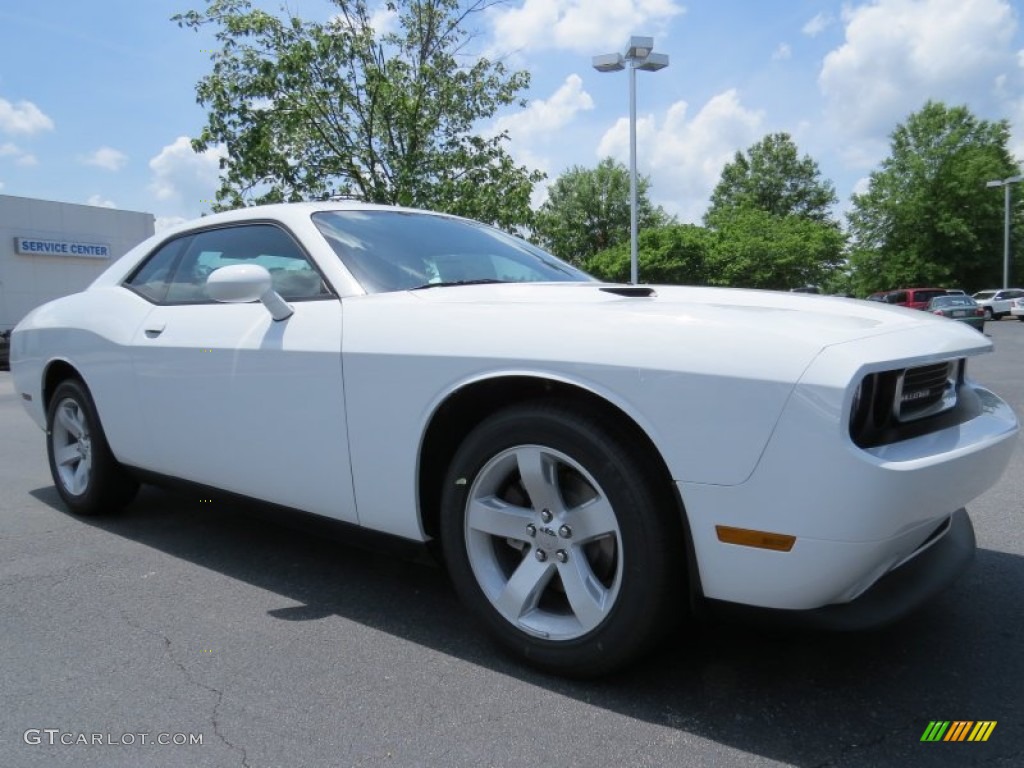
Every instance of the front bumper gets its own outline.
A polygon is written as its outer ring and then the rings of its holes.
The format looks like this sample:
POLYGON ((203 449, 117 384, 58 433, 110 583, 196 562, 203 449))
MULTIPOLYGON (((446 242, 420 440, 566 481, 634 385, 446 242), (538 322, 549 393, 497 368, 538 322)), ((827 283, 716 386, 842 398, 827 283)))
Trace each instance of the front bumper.
POLYGON ((806 610, 790 610, 759 608, 724 601, 708 600, 709 609, 716 615, 754 620, 794 627, 843 631, 868 629, 888 624, 915 610, 951 584, 972 562, 976 548, 973 526, 965 509, 961 508, 950 517, 946 531, 906 561, 880 578, 858 597, 850 602, 806 610))

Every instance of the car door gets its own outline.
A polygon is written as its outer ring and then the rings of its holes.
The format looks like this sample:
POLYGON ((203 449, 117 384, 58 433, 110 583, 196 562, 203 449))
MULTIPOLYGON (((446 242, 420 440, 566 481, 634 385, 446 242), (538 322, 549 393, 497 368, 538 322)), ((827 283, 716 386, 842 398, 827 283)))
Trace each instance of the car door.
POLYGON ((290 233, 271 223, 258 223, 199 231, 162 245, 125 283, 154 305, 131 344, 133 370, 142 410, 141 426, 150 436, 141 463, 151 471, 357 523, 350 468, 341 359, 342 305, 290 233), (214 302, 205 294, 206 277, 218 267, 242 263, 260 264, 270 270, 274 287, 295 310, 290 318, 277 322, 260 302, 231 304, 214 302))

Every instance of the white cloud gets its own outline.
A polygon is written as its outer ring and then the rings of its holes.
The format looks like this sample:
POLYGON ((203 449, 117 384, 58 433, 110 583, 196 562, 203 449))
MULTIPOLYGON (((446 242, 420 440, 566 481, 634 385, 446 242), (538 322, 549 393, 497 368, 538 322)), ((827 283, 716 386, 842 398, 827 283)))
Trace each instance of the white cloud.
POLYGON ((158 232, 185 223, 189 220, 180 216, 155 216, 155 231, 158 232))
POLYGON ((0 158, 6 157, 10 157, 17 165, 25 167, 33 166, 38 163, 36 156, 22 149, 13 143, 8 142, 0 145, 0 158))
POLYGON ((127 161, 127 155, 115 149, 109 147, 103 146, 93 152, 79 158, 82 163, 111 171, 118 171, 123 167, 127 161))
POLYGON ((870 188, 870 177, 862 177, 854 183, 852 190, 852 194, 862 195, 867 193, 870 188))
POLYGON ((207 201, 212 199, 219 184, 219 161, 226 151, 220 147, 209 149, 202 153, 194 152, 189 137, 181 136, 165 147, 148 162, 153 174, 153 180, 149 188, 160 201, 181 201, 191 210, 199 211, 208 207, 207 201))
POLYGON ((583 88, 582 79, 576 74, 571 74, 547 100, 537 99, 531 101, 525 110, 505 115, 495 121, 488 132, 492 136, 507 130, 509 137, 507 148, 517 163, 548 174, 548 178, 534 186, 531 200, 533 207, 537 207, 547 198, 547 189, 552 181, 551 176, 553 163, 544 154, 544 150, 562 136, 561 131, 574 120, 580 112, 594 109, 593 99, 583 88))
POLYGON ((828 15, 823 12, 820 12, 807 22, 802 28, 802 33, 810 37, 814 37, 818 35, 831 25, 833 19, 828 15))
POLYGON ((14 104, 0 97, 0 131, 12 134, 21 134, 28 135, 47 130, 53 130, 54 126, 52 119, 42 112, 34 103, 24 100, 14 104))
POLYGON ((1019 163, 1024 163, 1024 98, 1021 98, 1012 105, 1009 117, 1011 124, 1011 137, 1009 150, 1019 163))
POLYGON ((792 49, 787 43, 780 43, 776 50, 772 54, 772 60, 789 60, 792 56, 792 49))
POLYGON ((881 142, 896 125, 931 98, 954 104, 964 103, 984 114, 997 113, 1006 106, 999 94, 999 75, 1010 75, 1011 80, 1003 88, 1010 91, 1024 83, 1011 46, 1016 29, 1015 15, 1008 0, 873 0, 869 3, 844 10, 845 42, 826 56, 818 79, 833 127, 848 141, 852 140, 847 159, 856 154, 864 161, 872 154, 866 145, 881 142))
POLYGON ((580 111, 592 110, 594 106, 593 98, 583 89, 582 79, 576 74, 571 74, 555 92, 546 100, 532 100, 525 110, 499 118, 494 124, 494 134, 507 131, 512 142, 519 145, 548 137, 571 122, 580 111))
POLYGON ((370 24, 378 37, 398 31, 399 17, 398 13, 387 8, 387 6, 379 6, 371 15, 370 20, 370 24))
POLYGON ((104 198, 99 194, 93 194, 87 199, 86 204, 92 206, 109 208, 113 209, 118 207, 114 202, 104 198))
POLYGON ((630 30, 646 30, 643 34, 655 34, 662 30, 668 20, 685 12, 685 8, 674 0, 606 0, 599 2, 592 0, 525 0, 520 7, 497 7, 490 11, 496 45, 504 52, 549 49, 561 49, 589 55, 603 48, 616 49, 623 47, 628 40, 630 30))
MULTIPOLYGON (((719 180, 723 166, 734 157, 736 151, 744 150, 758 140, 764 132, 763 113, 743 107, 735 90, 729 90, 711 98, 691 120, 687 119, 688 104, 682 101, 672 104, 660 125, 653 116, 645 116, 637 122, 638 170, 651 178, 650 198, 687 222, 698 222, 706 209, 711 192, 719 180)), ((629 119, 621 118, 601 139, 597 153, 599 157, 611 156, 628 164, 629 150, 629 119)))

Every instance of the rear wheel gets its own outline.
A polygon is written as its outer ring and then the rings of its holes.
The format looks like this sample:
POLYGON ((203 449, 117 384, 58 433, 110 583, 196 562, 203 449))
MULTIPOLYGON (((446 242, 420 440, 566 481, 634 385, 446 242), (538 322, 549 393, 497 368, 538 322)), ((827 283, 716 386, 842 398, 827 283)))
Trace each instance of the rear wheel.
POLYGON ((634 659, 658 639, 680 603, 674 598, 682 592, 683 543, 677 510, 657 484, 662 481, 640 460, 641 452, 625 438, 615 436, 594 419, 555 402, 513 406, 480 423, 459 448, 447 476, 442 503, 442 540, 447 563, 457 591, 502 646, 537 666, 563 675, 580 676, 603 674, 634 659))
POLYGON ((137 492, 139 483, 124 471, 112 455, 101 427, 94 403, 85 385, 77 379, 69 379, 58 385, 50 401, 48 413, 47 451, 52 476, 58 492, 69 509, 76 514, 90 516, 115 512, 132 500, 137 492))

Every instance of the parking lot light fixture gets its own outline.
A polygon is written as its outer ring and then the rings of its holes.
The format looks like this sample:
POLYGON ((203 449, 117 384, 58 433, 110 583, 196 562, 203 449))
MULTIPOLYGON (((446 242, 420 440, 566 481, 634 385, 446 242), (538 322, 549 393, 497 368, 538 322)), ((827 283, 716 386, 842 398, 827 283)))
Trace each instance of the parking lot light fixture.
POLYGON ((993 188, 1004 187, 1004 255, 1002 288, 1006 290, 1009 286, 1010 242, 1011 220, 1011 184, 1024 181, 1024 175, 1016 175, 1004 179, 988 181, 986 187, 993 188))
POLYGON ((638 237, 636 135, 636 70, 655 72, 668 66, 670 58, 664 54, 653 53, 653 38, 646 36, 632 36, 624 54, 614 53, 594 56, 592 60, 593 67, 600 72, 613 72, 623 70, 628 61, 630 71, 629 84, 630 112, 629 122, 630 132, 630 232, 631 272, 630 282, 635 285, 638 281, 638 237))

